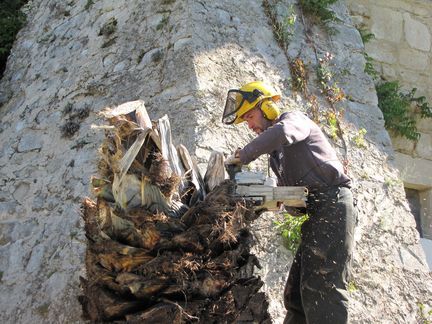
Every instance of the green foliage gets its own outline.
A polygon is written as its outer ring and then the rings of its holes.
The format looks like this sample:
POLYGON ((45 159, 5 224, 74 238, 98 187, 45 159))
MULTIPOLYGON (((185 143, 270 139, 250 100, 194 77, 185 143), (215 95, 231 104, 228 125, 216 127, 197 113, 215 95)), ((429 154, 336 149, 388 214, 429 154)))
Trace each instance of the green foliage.
POLYGON ((24 14, 19 9, 28 1, 20 0, 2 0, 0 3, 0 78, 5 68, 6 62, 13 44, 17 33, 21 29, 25 22, 26 18, 24 14))
POLYGON ((364 44, 365 44, 370 41, 370 40, 375 38, 375 36, 374 34, 369 32, 368 30, 364 29, 359 29, 359 32, 361 36, 361 38, 364 44))
POLYGON ((323 93, 326 97, 329 102, 333 104, 342 100, 346 97, 342 90, 334 79, 334 75, 331 68, 331 61, 333 58, 332 54, 327 52, 323 58, 319 58, 317 67, 316 71, 318 79, 321 89, 323 93))
POLYGON ((424 324, 431 324, 432 322, 432 308, 428 306, 429 310, 427 310, 425 304, 421 303, 418 303, 419 310, 418 311, 421 322, 419 323, 424 324))
POLYGON ((327 8, 329 5, 333 4, 339 0, 300 0, 299 3, 301 7, 305 14, 318 18, 323 24, 330 22, 339 20, 334 13, 334 12, 327 8))
POLYGON ((376 80, 378 78, 379 74, 375 69, 373 64, 373 60, 365 51, 364 55, 366 62, 364 72, 371 76, 372 78, 372 79, 376 80))
POLYGON ((366 129, 362 128, 361 128, 356 136, 354 136, 353 140, 356 146, 360 148, 365 148, 366 146, 364 138, 364 136, 367 132, 366 129))
POLYGON ((169 15, 168 13, 164 13, 164 14, 161 20, 156 27, 156 30, 160 30, 162 29, 168 24, 169 20, 169 15))
POLYGON ((92 0, 87 0, 87 2, 84 8, 86 9, 84 10, 89 10, 94 3, 94 1, 92 0))
POLYGON ((298 91, 302 93, 306 92, 307 85, 308 75, 307 69, 302 59, 298 57, 292 61, 291 60, 289 65, 292 78, 292 87, 294 91, 298 91))
MULTIPOLYGON (((421 118, 432 118, 432 108, 428 103, 425 96, 421 96, 419 97, 413 98, 413 102, 414 100, 417 108, 418 108, 420 115, 421 118)), ((415 93, 417 89, 415 88, 413 88, 410 94, 410 95, 414 96, 415 93)))
POLYGON ((385 177, 384 182, 385 186, 389 187, 394 187, 398 185, 403 185, 403 184, 402 180, 393 178, 385 177))
POLYGON ((330 137, 334 140, 337 140, 339 132, 337 115, 333 112, 327 112, 325 115, 329 128, 330 137))
POLYGON ((98 35, 101 36, 103 36, 102 35, 107 37, 115 33, 117 29, 117 25, 118 23, 116 18, 115 17, 111 17, 108 21, 104 23, 104 24, 101 28, 98 35))
POLYGON ((40 306, 35 309, 38 314, 43 317, 46 318, 48 315, 50 303, 44 303, 44 304, 40 306))
POLYGON ((346 288, 349 293, 352 293, 358 290, 358 288, 356 284, 354 283, 356 282, 351 281, 349 282, 348 283, 346 288))
POLYGON ((287 50, 289 44, 294 34, 294 28, 297 17, 295 13, 293 5, 288 6, 286 12, 279 19, 277 13, 275 6, 270 4, 268 0, 264 0, 263 3, 264 11, 271 23, 274 36, 279 45, 282 49, 287 50))
POLYGON ((308 215, 298 216, 293 216, 288 213, 283 213, 284 220, 279 222, 280 221, 275 222, 276 227, 282 236, 284 241, 284 246, 294 254, 298 248, 300 244, 301 240, 301 225, 308 219, 308 215))
POLYGON ((411 140, 416 141, 420 138, 420 134, 417 130, 416 123, 416 116, 420 116, 422 118, 432 118, 432 108, 427 104, 425 96, 415 97, 416 88, 412 89, 409 93, 405 94, 400 91, 400 86, 397 80, 392 82, 386 82, 376 85, 376 87, 378 98, 378 105, 383 113, 385 121, 385 127, 397 136, 401 136, 411 140))
MULTIPOLYGON (((364 72, 371 76, 375 81, 378 77, 379 75, 378 73, 375 69, 373 63, 373 59, 365 52, 364 51, 364 55, 366 62, 364 72)), ((359 29, 360 34, 363 42, 365 44, 375 37, 376 36, 368 31, 369 30, 363 29, 359 29)))

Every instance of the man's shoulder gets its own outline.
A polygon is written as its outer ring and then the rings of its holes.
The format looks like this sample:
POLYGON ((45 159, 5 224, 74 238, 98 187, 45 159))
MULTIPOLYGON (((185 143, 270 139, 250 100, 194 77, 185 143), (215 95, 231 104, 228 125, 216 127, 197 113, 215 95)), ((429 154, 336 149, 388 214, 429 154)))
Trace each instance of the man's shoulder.
POLYGON ((306 114, 302 112, 297 110, 292 110, 294 111, 287 111, 282 113, 279 118, 279 121, 300 120, 309 120, 309 119, 306 114))

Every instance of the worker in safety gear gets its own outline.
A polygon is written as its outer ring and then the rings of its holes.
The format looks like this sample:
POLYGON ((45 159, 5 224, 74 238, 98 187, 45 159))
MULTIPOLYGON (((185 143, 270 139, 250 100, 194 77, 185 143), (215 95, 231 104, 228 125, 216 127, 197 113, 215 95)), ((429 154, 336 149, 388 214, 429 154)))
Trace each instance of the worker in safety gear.
POLYGON ((280 186, 306 186, 309 192, 306 211, 310 218, 302 224, 302 238, 290 270, 284 293, 284 300, 287 311, 284 323, 332 323, 348 323, 348 307, 347 278, 350 268, 356 214, 353 204, 353 198, 350 188, 351 184, 335 151, 318 125, 299 111, 280 113, 277 103, 281 96, 268 85, 259 81, 244 84, 240 89, 229 89, 222 121, 226 124, 237 124, 244 122, 258 135, 250 143, 235 152, 235 156, 244 164, 248 164, 263 154, 270 154, 270 165, 276 176, 280 186))

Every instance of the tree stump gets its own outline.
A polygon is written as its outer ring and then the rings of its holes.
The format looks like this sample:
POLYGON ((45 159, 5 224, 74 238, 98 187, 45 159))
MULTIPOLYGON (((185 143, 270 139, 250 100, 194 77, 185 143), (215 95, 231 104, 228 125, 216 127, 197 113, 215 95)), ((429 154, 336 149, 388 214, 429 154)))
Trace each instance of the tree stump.
POLYGON ((232 197, 233 183, 227 180, 214 187, 211 192, 206 193, 202 178, 184 146, 173 147, 166 116, 163 123, 165 128, 160 132, 156 121, 149 127, 149 119, 142 102, 133 102, 105 112, 111 126, 106 127, 106 138, 101 147, 101 157, 98 177, 92 180, 96 199, 85 198, 82 203, 82 215, 85 222, 85 231, 88 239, 85 262, 87 278, 81 278, 83 294, 79 297, 83 310, 83 317, 93 322, 110 321, 134 323, 270 323, 265 295, 259 291, 262 281, 254 275, 254 267, 259 265, 257 259, 250 253, 251 237, 248 227, 249 222, 255 217, 253 211, 232 197), (167 142, 160 134, 170 137, 167 142))

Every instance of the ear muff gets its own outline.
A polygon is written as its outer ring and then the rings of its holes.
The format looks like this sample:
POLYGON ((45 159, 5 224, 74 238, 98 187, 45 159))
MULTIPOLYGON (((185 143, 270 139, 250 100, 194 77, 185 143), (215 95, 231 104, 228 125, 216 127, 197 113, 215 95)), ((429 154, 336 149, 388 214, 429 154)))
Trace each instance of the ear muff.
POLYGON ((271 100, 264 100, 261 105, 261 108, 260 108, 263 113, 264 117, 269 120, 274 120, 280 115, 280 111, 276 104, 271 100))

